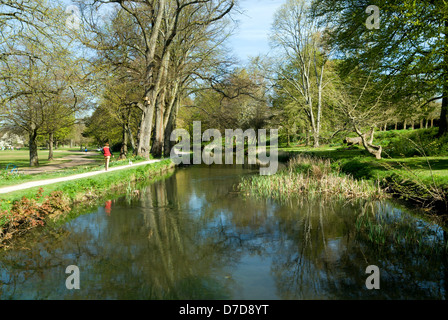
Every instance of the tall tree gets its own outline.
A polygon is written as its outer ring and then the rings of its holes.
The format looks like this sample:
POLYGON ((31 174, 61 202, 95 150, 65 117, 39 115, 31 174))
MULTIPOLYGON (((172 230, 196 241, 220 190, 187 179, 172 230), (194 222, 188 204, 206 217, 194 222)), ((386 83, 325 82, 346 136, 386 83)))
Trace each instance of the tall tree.
POLYGON ((335 106, 342 116, 344 122, 349 124, 352 129, 361 139, 362 144, 367 151, 378 159, 382 158, 382 146, 373 144, 375 128, 388 116, 387 111, 391 109, 391 103, 383 98, 383 94, 387 87, 384 87, 381 92, 377 92, 377 86, 374 82, 373 72, 368 73, 363 70, 355 69, 347 75, 343 73, 336 85, 338 89, 334 92, 333 99, 336 101, 335 106))
MULTIPOLYGON (((64 7, 58 3, 43 0, 15 1, 4 0, 0 2, 0 29, 0 76, 3 83, 0 87, 0 103, 2 107, 0 115, 0 121, 4 126, 18 127, 29 134, 30 166, 38 165, 37 144, 37 137, 54 115, 55 101, 62 95, 71 96, 72 100, 76 100, 73 94, 74 83, 80 78, 76 58, 71 50, 71 43, 65 23, 66 17, 64 7)), ((71 105, 77 105, 70 100, 71 105)))
POLYGON ((325 80, 324 76, 327 57, 324 50, 323 41, 321 34, 318 30, 316 20, 308 18, 308 3, 304 0, 288 0, 279 10, 275 15, 273 27, 272 43, 282 51, 275 71, 278 75, 277 83, 283 90, 298 106, 302 107, 308 118, 312 129, 314 142, 314 147, 319 147, 319 142, 322 118, 323 100, 323 92, 325 85, 325 80))
POLYGON ((205 0, 201 1, 181 0, 155 0, 133 1, 111 0, 107 1, 93 1, 92 5, 115 4, 119 6, 119 14, 125 15, 131 23, 132 32, 125 33, 120 30, 115 29, 115 33, 105 34, 96 24, 90 24, 90 30, 97 35, 94 41, 89 43, 100 50, 115 58, 110 60, 117 67, 125 68, 142 83, 143 93, 137 105, 142 111, 138 136, 137 155, 149 158, 154 119, 156 121, 155 136, 156 146, 152 149, 156 156, 160 156, 163 144, 163 116, 166 97, 171 96, 167 92, 167 86, 169 82, 167 69, 169 65, 171 50, 177 36, 190 28, 201 30, 222 19, 231 11, 234 5, 234 0, 205 0), (120 55, 123 51, 128 52, 126 56, 120 55), (185 20, 187 24, 181 24, 185 20))
POLYGON ((448 7, 445 0, 405 0, 400 2, 389 0, 366 1, 362 0, 315 0, 312 5, 314 16, 323 18, 328 25, 328 35, 330 45, 338 49, 337 53, 344 58, 346 70, 351 70, 357 65, 366 70, 373 70, 377 78, 376 83, 383 85, 393 80, 394 84, 390 88, 400 88, 391 94, 400 97, 413 96, 428 102, 442 98, 442 106, 440 114, 439 135, 445 134, 448 130, 448 7), (378 16, 369 16, 373 13, 366 11, 370 5, 376 5, 378 16), (372 28, 372 17, 378 24, 372 28))

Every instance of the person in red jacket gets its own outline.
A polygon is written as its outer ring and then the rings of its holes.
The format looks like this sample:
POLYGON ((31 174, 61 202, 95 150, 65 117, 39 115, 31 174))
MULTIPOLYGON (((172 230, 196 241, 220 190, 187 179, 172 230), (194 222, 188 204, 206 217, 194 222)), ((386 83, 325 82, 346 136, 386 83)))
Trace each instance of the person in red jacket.
POLYGON ((102 150, 102 152, 105 158, 105 171, 108 171, 109 163, 111 155, 112 157, 114 156, 111 151, 109 145, 109 143, 106 143, 102 150))

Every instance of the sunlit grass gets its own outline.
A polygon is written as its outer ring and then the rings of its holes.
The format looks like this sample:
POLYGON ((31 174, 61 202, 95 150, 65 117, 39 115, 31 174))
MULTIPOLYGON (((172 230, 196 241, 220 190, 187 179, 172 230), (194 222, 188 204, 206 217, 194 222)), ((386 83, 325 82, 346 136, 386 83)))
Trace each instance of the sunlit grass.
MULTIPOLYGON (((5 170, 8 164, 12 164, 20 169, 29 168, 29 150, 0 150, 0 170, 5 170)), ((59 163, 63 163, 61 159, 67 156, 72 155, 77 153, 69 150, 54 150, 54 160, 52 161, 47 160, 48 156, 48 150, 39 150, 38 155, 40 167, 44 166, 59 163)))
POLYGON ((347 174, 358 180, 380 181, 383 187, 386 188, 396 196, 417 202, 424 207, 430 207, 439 206, 447 202, 448 182, 448 156, 414 156, 410 157, 400 156, 391 157, 384 151, 382 159, 378 160, 366 152, 363 148, 358 146, 352 147, 332 147, 324 146, 319 148, 301 147, 290 148, 288 152, 291 158, 300 155, 306 155, 328 159, 332 162, 332 166, 337 167, 339 172, 347 174))
MULTIPOLYGON (((112 187, 118 186, 126 184, 130 181, 135 181, 157 175, 160 171, 172 166, 171 159, 166 159, 159 162, 138 166, 130 166, 126 169, 109 172, 105 174, 82 178, 70 181, 56 183, 44 186, 44 195, 48 195, 53 191, 61 191, 74 201, 79 201, 85 198, 91 197, 96 198, 103 194, 107 194, 108 190, 112 187)), ((34 187, 27 189, 8 193, 0 195, 0 210, 8 210, 15 201, 23 197, 34 198, 39 187, 34 187)))
MULTIPOLYGON (((0 168, 0 187, 4 187, 23 183, 28 182, 56 178, 78 174, 80 174, 99 170, 103 170, 105 166, 104 157, 101 153, 100 155, 94 157, 98 160, 94 162, 89 162, 88 164, 51 171, 45 173, 25 174, 21 173, 19 167, 19 174, 11 174, 8 169, 8 173, 5 169, 1 170, 0 168)), ((112 159, 108 167, 112 167, 128 165, 130 160, 134 163, 138 163, 147 160, 141 157, 131 157, 124 160, 118 160, 112 159)))

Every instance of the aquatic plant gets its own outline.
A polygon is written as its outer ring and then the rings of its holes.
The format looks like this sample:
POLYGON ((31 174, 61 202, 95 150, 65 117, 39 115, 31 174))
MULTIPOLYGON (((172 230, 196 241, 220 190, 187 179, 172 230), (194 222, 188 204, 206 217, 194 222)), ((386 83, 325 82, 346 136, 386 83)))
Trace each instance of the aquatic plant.
POLYGON ((276 175, 266 176, 252 176, 248 178, 243 178, 238 186, 239 190, 245 194, 271 198, 275 198, 284 200, 294 196, 300 195, 315 196, 329 196, 347 199, 361 198, 378 199, 386 197, 387 195, 378 184, 371 181, 361 180, 356 180, 352 176, 341 173, 337 167, 333 166, 329 160, 306 155, 301 155, 290 160, 286 168, 280 171, 276 175))
POLYGON ((366 240, 368 244, 379 250, 392 250, 397 253, 410 252, 431 256, 440 254, 444 254, 448 252, 448 233, 443 228, 442 224, 434 219, 437 218, 429 216, 425 219, 418 217, 414 217, 408 214, 382 206, 375 207, 371 202, 370 204, 371 210, 364 210, 358 217, 355 224, 358 240, 366 240))

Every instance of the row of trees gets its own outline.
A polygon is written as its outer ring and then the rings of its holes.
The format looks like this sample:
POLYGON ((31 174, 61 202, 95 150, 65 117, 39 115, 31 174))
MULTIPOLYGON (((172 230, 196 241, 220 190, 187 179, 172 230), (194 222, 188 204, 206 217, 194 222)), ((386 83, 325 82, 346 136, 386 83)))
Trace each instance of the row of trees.
POLYGON ((2 0, 0 14, 0 76, 2 85, 0 87, 0 121, 2 129, 28 135, 30 154, 30 166, 38 165, 37 142, 39 134, 48 136, 50 150, 49 159, 53 159, 53 142, 56 134, 74 124, 78 115, 86 106, 83 102, 83 89, 85 85, 81 59, 75 55, 72 46, 74 41, 70 38, 64 23, 66 16, 62 6, 56 3, 43 0, 15 1, 10 0, 2 0))
MULTIPOLYGON (((103 140, 110 140, 109 136, 115 129, 108 124, 116 124, 121 128, 122 142, 121 158, 126 156, 129 142, 138 156, 149 157, 150 152, 156 157, 170 153, 171 146, 169 136, 175 125, 180 105, 197 87, 193 88, 192 83, 202 82, 211 86, 216 83, 226 65, 221 45, 228 35, 228 22, 225 18, 235 6, 234 0, 204 0, 84 1, 78 1, 75 12, 66 13, 64 4, 55 1, 37 0, 22 1, 2 0, 0 14, 1 41, 0 46, 1 77, 5 85, 1 87, 1 123, 3 129, 13 129, 29 133, 30 165, 38 165, 36 138, 47 133, 51 147, 55 132, 73 125, 86 109, 94 109, 93 115, 86 124, 104 125, 103 140)), ((98 133, 97 129, 90 127, 86 134, 98 133)))
POLYGON ((442 1, 432 1, 427 6, 426 1, 408 1, 398 5, 393 1, 374 1, 370 4, 380 7, 380 29, 370 29, 365 26, 369 16, 365 10, 367 6, 364 1, 353 0, 341 1, 330 0, 322 1, 288 0, 275 15, 271 38, 275 54, 260 63, 274 90, 273 101, 274 108, 280 111, 281 127, 288 133, 301 127, 312 136, 314 147, 319 147, 323 129, 330 137, 341 131, 355 132, 362 140, 364 147, 377 158, 381 158, 381 146, 372 145, 374 130, 381 129, 390 124, 414 127, 416 121, 422 128, 424 119, 427 126, 438 118, 439 136, 447 132, 446 115, 447 104, 446 75, 446 37, 448 25, 447 8, 442 1))
POLYGON ((84 134, 101 143, 112 140, 121 142, 120 158, 126 158, 130 145, 136 155, 144 157, 169 155, 172 147, 171 133, 177 125, 188 129, 194 120, 202 120, 202 129, 251 128, 278 127, 289 136, 302 130, 317 148, 325 137, 330 138, 340 132, 354 131, 360 136, 366 149, 377 157, 381 157, 381 147, 372 144, 373 131, 401 123, 403 127, 432 126, 435 118, 441 136, 447 132, 448 84, 446 79, 446 41, 448 13, 442 1, 405 1, 400 6, 389 0, 371 1, 381 9, 379 30, 366 28, 365 2, 360 0, 331 0, 319 1, 289 0, 276 12, 271 37, 273 54, 267 57, 257 57, 245 68, 236 68, 224 43, 232 31, 231 13, 237 10, 235 0, 104 0, 76 1, 76 12, 67 13, 62 2, 42 0, 0 0, 0 121, 3 129, 26 132, 29 139, 31 165, 38 165, 36 137, 47 135, 51 151, 54 137, 84 118, 86 109, 94 112, 84 121, 87 127, 84 134))

